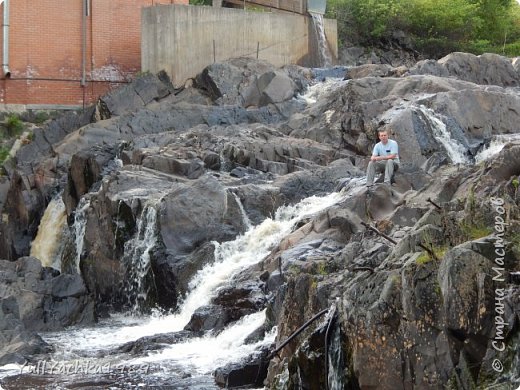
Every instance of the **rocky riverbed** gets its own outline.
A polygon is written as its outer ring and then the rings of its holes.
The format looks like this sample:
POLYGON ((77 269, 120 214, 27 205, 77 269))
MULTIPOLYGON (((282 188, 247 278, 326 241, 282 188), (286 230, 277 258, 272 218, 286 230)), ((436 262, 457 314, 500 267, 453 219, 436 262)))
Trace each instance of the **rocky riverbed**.
MULTIPOLYGON (((62 388, 84 388, 93 385, 127 388, 144 383, 181 388, 208 388, 207 382, 229 387, 248 385, 273 389, 328 389, 472 388, 500 384, 514 388, 520 384, 520 262, 519 194, 520 156, 520 72, 509 59, 496 55, 453 53, 439 61, 421 61, 411 68, 377 65, 317 70, 293 66, 277 69, 265 62, 242 58, 211 65, 179 91, 173 88, 164 74, 147 75, 101 98, 96 105, 80 113, 69 113, 39 129, 6 165, 0 181, 0 258, 0 364, 19 368, 62 356, 64 345, 87 335, 81 329, 109 328, 116 313, 131 313, 138 325, 118 339, 117 334, 129 324, 116 325, 112 342, 95 343, 96 351, 82 349, 84 357, 104 362, 112 356, 140 367, 161 357, 171 373, 159 377, 134 371, 131 375, 74 376, 62 388), (225 365, 212 361, 195 375, 186 367, 164 361, 178 346, 208 337, 238 337, 242 337, 240 358, 227 360, 225 365), (388 129, 399 144, 401 164, 392 186, 378 184, 369 191, 364 184, 365 169, 379 129, 388 129), (315 314, 330 309, 275 355, 269 353, 315 314), (170 321, 164 328, 158 323, 141 331, 157 309, 170 321), (43 211, 64 217, 61 226, 43 211)), ((3 388, 47 388, 56 378, 27 373, 3 378, 3 388)), ((207 344, 197 344, 199 349, 218 348, 207 344)))

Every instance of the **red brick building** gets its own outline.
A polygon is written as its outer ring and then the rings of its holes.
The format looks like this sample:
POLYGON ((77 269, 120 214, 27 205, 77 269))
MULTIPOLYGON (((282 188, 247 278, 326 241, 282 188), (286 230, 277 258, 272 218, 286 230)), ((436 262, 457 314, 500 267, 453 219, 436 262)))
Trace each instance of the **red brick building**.
POLYGON ((0 78, 0 108, 8 109, 8 105, 19 104, 28 106, 49 105, 82 106, 92 102, 111 88, 129 81, 140 69, 140 27, 141 8, 158 4, 188 4, 188 0, 0 0, 0 19, 2 23, 0 35, 2 66, 0 78))

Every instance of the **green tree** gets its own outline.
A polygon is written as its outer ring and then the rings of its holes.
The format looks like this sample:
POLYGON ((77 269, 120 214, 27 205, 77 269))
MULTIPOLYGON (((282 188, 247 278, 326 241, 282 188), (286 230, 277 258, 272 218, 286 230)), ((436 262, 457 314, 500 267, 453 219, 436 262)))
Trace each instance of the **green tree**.
POLYGON ((408 32, 412 35, 419 50, 423 51, 431 55, 435 53, 442 55, 454 50, 458 50, 473 38, 480 27, 481 20, 478 14, 478 7, 474 4, 469 3, 465 0, 439 0, 435 1, 429 0, 414 0, 414 6, 407 9, 408 32))
POLYGON ((370 45, 381 44, 396 31, 405 31, 413 40, 417 49, 433 57, 439 57, 451 51, 469 51, 478 54, 486 51, 512 55, 520 55, 520 5, 514 0, 329 0, 327 11, 327 16, 338 19, 338 32, 340 42, 370 45))
POLYGON ((475 4, 477 5, 478 13, 482 22, 478 34, 478 39, 485 39, 497 43, 502 42, 507 35, 508 30, 511 30, 513 26, 513 15, 512 10, 513 2, 510 0, 477 0, 475 4))

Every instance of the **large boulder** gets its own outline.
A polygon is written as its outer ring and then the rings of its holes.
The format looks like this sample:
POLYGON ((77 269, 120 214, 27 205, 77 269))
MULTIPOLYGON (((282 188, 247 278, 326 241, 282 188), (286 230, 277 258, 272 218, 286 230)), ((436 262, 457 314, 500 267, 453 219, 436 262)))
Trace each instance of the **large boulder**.
POLYGON ((273 104, 282 103, 289 100, 306 85, 305 79, 310 77, 292 66, 279 70, 265 61, 248 58, 234 58, 221 63, 212 64, 205 68, 196 78, 196 86, 207 92, 211 98, 219 104, 237 104, 244 107, 255 106, 259 107, 273 104))
POLYGON ((520 85, 520 77, 509 58, 495 54, 487 53, 477 56, 470 53, 454 52, 436 61, 432 60, 426 60, 418 62, 414 67, 410 68, 408 74, 430 74, 443 77, 451 77, 483 85, 497 85, 503 87, 515 87, 520 85))
MULTIPOLYGON (((113 116, 117 116, 129 112, 135 111, 147 105, 155 100, 159 100, 165 97, 171 93, 173 89, 169 80, 162 81, 158 76, 150 74, 145 74, 140 77, 136 78, 133 82, 122 87, 114 90, 101 97, 98 102, 96 108, 96 117, 99 119, 107 119, 113 116)), ((166 76, 163 72, 160 76, 164 79, 166 76)))
POLYGON ((94 302, 87 290, 80 275, 60 274, 55 270, 43 267, 38 259, 31 257, 23 257, 14 262, 0 260, 0 360, 1 364, 14 363, 23 364, 28 357, 40 353, 49 352, 50 348, 34 331, 56 331, 75 324, 91 324, 95 321, 94 302))
POLYGON ((272 104, 281 103, 294 97, 297 91, 296 85, 290 77, 281 71, 269 71, 259 76, 255 81, 244 93, 244 106, 264 106, 268 104, 272 104))

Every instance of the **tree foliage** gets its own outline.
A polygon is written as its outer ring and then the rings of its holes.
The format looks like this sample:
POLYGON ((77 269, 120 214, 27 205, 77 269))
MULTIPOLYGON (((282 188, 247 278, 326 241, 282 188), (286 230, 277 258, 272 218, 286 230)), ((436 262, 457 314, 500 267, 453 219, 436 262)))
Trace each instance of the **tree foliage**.
POLYGON ((433 56, 441 56, 452 50, 468 51, 477 54, 484 52, 495 52, 508 55, 520 55, 520 5, 514 0, 328 0, 327 16, 337 18, 340 41, 365 44, 373 44, 384 41, 401 31, 411 37, 417 49, 433 56))

